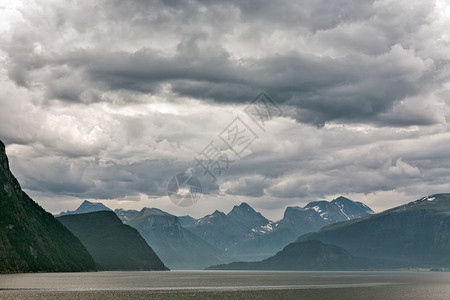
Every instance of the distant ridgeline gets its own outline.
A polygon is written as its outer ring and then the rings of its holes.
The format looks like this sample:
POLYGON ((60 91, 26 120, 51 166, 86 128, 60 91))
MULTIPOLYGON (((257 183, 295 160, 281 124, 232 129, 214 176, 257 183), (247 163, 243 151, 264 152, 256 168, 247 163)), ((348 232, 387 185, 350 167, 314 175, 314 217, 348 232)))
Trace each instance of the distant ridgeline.
POLYGON ((92 271, 97 269, 95 262, 81 242, 64 226, 32 200, 21 188, 17 180, 10 171, 4 143, 0 141, 0 272, 4 273, 19 272, 45 272, 92 271))
MULTIPOLYGON (((235 207, 227 214, 217 211, 198 220, 189 216, 178 217, 156 208, 144 208, 140 211, 132 210, 116 209, 115 212, 122 222, 136 228, 149 245, 169 268, 176 269, 201 269, 214 265, 238 260, 247 261, 253 261, 266 258, 275 254, 288 244, 295 241, 301 234, 317 231, 324 226, 337 222, 349 220, 370 215, 374 212, 362 203, 353 201, 344 197, 340 197, 330 202, 326 201, 311 202, 304 207, 287 207, 282 220, 273 222, 267 219, 245 202, 235 207)), ((100 262, 108 249, 98 250, 107 244, 113 248, 118 246, 112 241, 120 239, 119 235, 111 238, 111 243, 100 242, 101 238, 88 237, 99 230, 100 224, 92 224, 97 218, 107 221, 100 212, 112 214, 109 208, 101 203, 95 203, 85 200, 77 210, 60 213, 58 219, 66 225, 83 243, 99 265, 104 269, 110 269, 112 264, 100 262), (75 215, 86 215, 85 219, 75 215), (74 222, 71 224, 67 223, 68 219, 74 222)), ((119 230, 109 230, 109 237, 119 230)), ((105 237, 106 231, 96 233, 105 237)), ((127 264, 123 263, 120 268, 124 268, 127 264)))
POLYGON ((199 219, 188 216, 178 217, 156 208, 144 208, 140 211, 120 209, 115 210, 117 217, 113 220, 111 210, 101 203, 90 202, 86 200, 76 210, 63 212, 57 215, 59 220, 65 224, 84 244, 101 269, 108 270, 125 269, 130 266, 138 268, 135 261, 114 257, 114 253, 126 253, 125 249, 118 250, 118 243, 113 241, 124 240, 126 230, 109 230, 104 228, 118 228, 117 216, 124 224, 132 226, 138 231, 164 264, 172 269, 203 269, 210 266, 238 260, 253 261, 266 258, 273 255, 295 240, 302 234, 316 231, 326 225, 371 215, 373 211, 362 203, 353 201, 344 197, 339 197, 332 201, 320 201, 312 202, 303 207, 287 207, 283 219, 274 222, 267 219, 245 202, 235 206, 228 214, 218 211, 199 219), (101 227, 99 221, 103 222, 101 227), (106 236, 109 240, 105 241, 106 236))
POLYGON ((324 226, 334 223, 367 216, 374 212, 362 203, 353 201, 344 197, 340 197, 330 202, 326 201, 311 202, 304 207, 287 207, 283 217, 280 221, 270 221, 257 212, 246 203, 236 206, 227 214, 217 211, 212 214, 196 220, 191 220, 187 217, 183 217, 186 222, 184 226, 213 245, 224 251, 235 260, 252 261, 266 258, 275 254, 288 244, 295 241, 300 235, 318 230, 324 226))

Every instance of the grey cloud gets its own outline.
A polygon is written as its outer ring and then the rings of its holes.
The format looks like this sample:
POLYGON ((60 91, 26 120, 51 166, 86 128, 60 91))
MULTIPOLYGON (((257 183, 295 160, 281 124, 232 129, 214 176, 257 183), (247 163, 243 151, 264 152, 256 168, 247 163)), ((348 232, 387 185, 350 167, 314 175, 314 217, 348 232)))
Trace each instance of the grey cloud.
POLYGON ((299 108, 298 120, 309 122, 317 119, 322 122, 335 119, 344 119, 362 120, 390 110, 398 100, 417 94, 420 83, 424 83, 428 66, 423 60, 399 46, 395 46, 390 52, 377 57, 363 56, 351 56, 340 60, 317 58, 313 56, 301 56, 297 54, 281 57, 271 57, 253 62, 253 68, 244 68, 231 64, 225 55, 206 57, 202 55, 195 55, 187 59, 181 54, 170 59, 165 59, 145 50, 132 54, 120 53, 108 55, 89 60, 87 73, 91 81, 102 83, 112 89, 126 89, 157 93, 157 85, 163 82, 170 82, 174 91, 188 96, 219 101, 234 101, 241 102, 249 99, 250 90, 266 89, 276 100, 299 108))
POLYGON ((373 12, 372 7, 374 1, 356 1, 352 2, 346 1, 317 1, 311 2, 307 1, 280 1, 276 2, 270 1, 231 1, 241 12, 243 20, 252 20, 258 23, 264 21, 275 27, 284 26, 282 27, 303 26, 313 31, 323 30, 332 28, 342 23, 353 22, 363 20, 372 16, 373 12))
POLYGON ((265 195, 264 189, 269 186, 265 182, 264 178, 260 176, 253 176, 251 177, 243 177, 234 182, 232 182, 231 187, 227 189, 226 193, 233 195, 239 195, 255 197, 260 197, 265 195))
MULTIPOLYGON (((436 87, 432 54, 427 54, 420 40, 413 37, 432 22, 434 6, 423 2, 414 5, 404 16, 403 4, 386 5, 369 1, 349 1, 302 3, 284 1, 282 5, 278 3, 253 1, 216 3, 197 1, 184 3, 133 1, 129 3, 104 3, 98 0, 96 16, 84 22, 93 25, 90 34, 81 22, 84 10, 90 11, 91 4, 83 3, 69 11, 60 5, 49 6, 44 10, 52 21, 46 28, 53 39, 43 37, 44 33, 34 36, 20 24, 14 30, 9 43, 5 47, 10 59, 9 74, 20 85, 39 84, 44 86, 48 97, 64 101, 89 103, 109 100, 101 95, 107 91, 127 91, 141 93, 161 94, 164 84, 169 84, 172 90, 180 95, 220 102, 241 102, 248 99, 259 90, 266 90, 279 102, 296 107, 298 121, 322 125, 328 121, 368 122, 398 126, 436 123, 436 118, 425 116, 418 120, 404 112, 399 119, 378 116, 391 113, 401 99, 419 95, 436 87), (252 34, 265 29, 265 33, 278 30, 290 35, 305 28, 311 31, 308 38, 318 47, 334 49, 335 54, 316 55, 299 49, 257 58, 233 58, 233 53, 222 45, 227 35, 244 27, 252 34), (173 55, 151 47, 159 40, 145 39, 144 35, 147 30, 158 30, 172 34, 176 47, 173 55), (59 51, 53 44, 73 27, 74 40, 86 37, 88 47, 66 45, 59 51), (126 32, 132 32, 131 36, 142 43, 134 50, 126 50, 126 32), (36 50, 36 43, 39 39, 45 41, 40 50, 36 50), (367 41, 369 35, 374 35, 374 39, 367 41), (120 32, 120 26, 124 26, 124 32, 120 32), (122 42, 113 43, 122 37, 122 42), (98 36, 100 30, 107 31, 98 36), (118 36, 109 37, 117 32, 118 36)), ((28 13, 28 27, 42 24, 40 13, 28 13)), ((124 103, 134 100, 126 99, 124 103)))
POLYGON ((87 160, 46 157, 36 160, 32 163, 28 160, 20 160, 11 154, 11 161, 14 166, 13 171, 17 174, 24 188, 37 192, 48 192, 84 198, 103 199, 119 199, 130 196, 141 194, 156 196, 163 196, 167 194, 167 185, 169 178, 183 169, 183 164, 170 164, 164 161, 143 160, 138 163, 125 164, 109 163, 105 165, 95 160, 87 160))

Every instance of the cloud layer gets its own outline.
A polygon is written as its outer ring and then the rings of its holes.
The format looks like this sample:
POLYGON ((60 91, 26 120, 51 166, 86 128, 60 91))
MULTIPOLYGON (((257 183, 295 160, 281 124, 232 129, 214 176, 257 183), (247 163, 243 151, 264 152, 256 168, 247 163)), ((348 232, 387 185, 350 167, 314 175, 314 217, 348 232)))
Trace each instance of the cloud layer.
MULTIPOLYGON (((389 207, 379 198, 389 193, 399 197, 391 206, 407 198, 449 190, 448 121, 449 115, 450 7, 447 1, 301 1, 184 1, 180 3, 161 1, 69 1, 65 3, 48 0, 4 6, 0 11, 4 21, 0 25, 0 102, 2 109, 0 136, 8 145, 14 169, 26 189, 45 199, 70 197, 96 199, 148 199, 164 197, 169 178, 189 166, 197 154, 224 129, 236 116, 240 116, 247 103, 261 90, 267 91, 283 110, 284 116, 268 122, 266 131, 253 127, 259 138, 210 188, 221 197, 239 200, 248 198, 266 209, 343 194, 364 198, 375 208, 389 207)), ((46 200, 50 207, 58 207, 46 200)))

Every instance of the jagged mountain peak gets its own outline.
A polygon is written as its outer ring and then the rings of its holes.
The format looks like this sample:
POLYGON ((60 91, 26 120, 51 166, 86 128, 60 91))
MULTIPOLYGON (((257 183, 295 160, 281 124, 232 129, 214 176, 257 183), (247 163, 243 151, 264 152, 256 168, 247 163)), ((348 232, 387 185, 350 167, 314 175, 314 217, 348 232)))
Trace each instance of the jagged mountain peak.
POLYGON ((100 202, 91 202, 85 199, 82 203, 76 210, 72 211, 69 210, 65 212, 62 212, 56 215, 56 217, 64 216, 65 215, 80 214, 93 212, 102 211, 112 211, 112 210, 100 202))
POLYGON ((245 202, 243 202, 239 205, 238 205, 233 206, 240 209, 253 210, 254 210, 250 205, 245 202))
POLYGON ((239 205, 235 205, 231 211, 227 214, 228 217, 235 218, 240 218, 251 217, 255 218, 260 219, 261 222, 266 224, 270 221, 269 220, 265 218, 262 214, 256 211, 248 204, 244 202, 239 205))
POLYGON ((225 216, 225 213, 222 212, 218 210, 216 210, 210 215, 213 216, 225 216))
POLYGON ((353 202, 353 201, 346 197, 341 195, 341 196, 338 197, 333 200, 334 201, 349 201, 353 202))
POLYGON ((226 222, 227 215, 224 213, 218 210, 216 210, 211 214, 207 215, 204 217, 199 219, 192 223, 198 225, 215 223, 220 222, 226 222))
POLYGON ((353 219, 363 217, 372 214, 373 210, 366 205, 360 202, 354 201, 343 196, 340 196, 335 199, 329 202, 324 200, 311 202, 307 204, 304 208, 313 210, 318 213, 321 217, 329 223, 331 223, 353 219))
POLYGON ((352 200, 343 196, 340 196, 337 198, 330 202, 332 203, 347 204, 358 206, 361 208, 365 209, 367 213, 371 214, 375 212, 369 207, 365 204, 361 202, 352 200))
POLYGON ((84 200, 80 206, 79 209, 82 208, 93 207, 104 208, 106 210, 110 210, 109 208, 102 203, 100 202, 91 202, 87 200, 84 200))
POLYGON ((255 214, 256 212, 250 205, 244 202, 239 205, 237 205, 233 206, 232 210, 227 214, 229 215, 237 214, 248 213, 255 214))
POLYGON ((234 206, 232 210, 227 214, 227 218, 228 217, 235 222, 239 223, 243 228, 251 229, 257 226, 262 226, 268 224, 269 220, 265 218, 262 214, 254 210, 251 206, 244 202, 238 206, 234 206))

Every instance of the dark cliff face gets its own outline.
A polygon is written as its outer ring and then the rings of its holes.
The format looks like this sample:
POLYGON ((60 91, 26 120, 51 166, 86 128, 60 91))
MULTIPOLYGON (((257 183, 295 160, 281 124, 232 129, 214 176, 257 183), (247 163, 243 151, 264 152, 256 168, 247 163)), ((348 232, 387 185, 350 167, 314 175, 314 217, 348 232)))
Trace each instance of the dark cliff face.
POLYGON ((10 195, 14 192, 15 193, 20 196, 22 193, 21 187, 18 181, 17 180, 10 171, 9 166, 9 161, 7 156, 6 153, 5 145, 0 140, 0 169, 2 184, 5 191, 10 195))
POLYGON ((94 261, 80 241, 66 228, 31 199, 27 194, 22 191, 19 183, 10 171, 4 144, 0 140, 0 251, 1 255, 0 264, 0 272, 58 271, 82 271, 95 270, 96 266, 94 261))
POLYGON ((6 155, 5 145, 0 140, 0 166, 1 168, 9 170, 8 159, 6 155))

